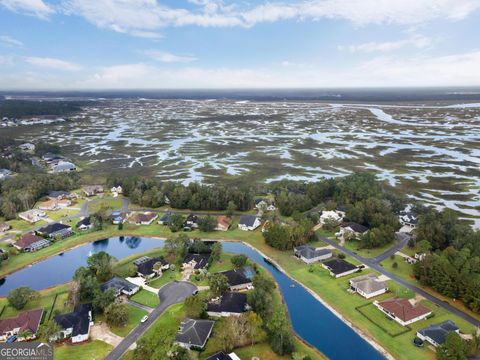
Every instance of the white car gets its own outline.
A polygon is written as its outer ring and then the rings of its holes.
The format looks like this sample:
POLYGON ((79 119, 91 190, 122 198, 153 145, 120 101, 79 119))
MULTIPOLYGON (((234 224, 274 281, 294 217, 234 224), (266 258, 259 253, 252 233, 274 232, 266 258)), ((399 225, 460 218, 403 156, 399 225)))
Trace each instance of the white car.
POLYGON ((147 321, 148 317, 146 314, 141 320, 141 323, 143 323, 147 321))

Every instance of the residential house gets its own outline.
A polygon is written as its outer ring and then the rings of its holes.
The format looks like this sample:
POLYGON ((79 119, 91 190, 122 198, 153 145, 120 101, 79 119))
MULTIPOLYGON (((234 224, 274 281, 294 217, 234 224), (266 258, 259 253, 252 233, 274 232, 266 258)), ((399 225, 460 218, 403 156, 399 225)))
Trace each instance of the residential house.
POLYGON ((423 305, 419 304, 412 304, 408 299, 402 298, 393 298, 381 302, 375 301, 373 303, 378 309, 387 315, 387 316, 396 321, 403 326, 411 324, 420 320, 426 319, 428 316, 432 314, 431 310, 423 305))
POLYGON ((314 248, 310 246, 306 245, 302 245, 294 248, 294 255, 306 263, 309 264, 319 261, 322 261, 332 257, 332 252, 330 249, 320 248, 314 248))
POLYGON ((335 211, 322 211, 322 212, 319 219, 319 223, 323 225, 327 222, 334 222, 338 224, 339 223, 343 220, 343 217, 339 212, 335 211))
POLYGON ((32 310, 21 312, 15 317, 0 320, 0 341, 5 342, 9 337, 13 336, 17 336, 17 341, 20 341, 34 339, 39 328, 43 313, 43 309, 35 309, 37 310, 32 310), (23 334, 30 334, 24 337, 23 334))
POLYGON ((215 229, 215 230, 220 231, 227 231, 229 227, 231 222, 231 218, 226 216, 218 216, 217 219, 217 225, 215 229))
POLYGON ((84 193, 87 197, 95 196, 95 195, 103 193, 103 186, 99 185, 86 185, 88 186, 84 186, 82 189, 84 193))
POLYGON ((121 186, 119 185, 117 186, 113 186, 110 190, 114 198, 115 197, 119 197, 117 196, 123 193, 123 190, 121 186))
POLYGON ((47 195, 48 198, 57 200, 70 199, 74 198, 77 196, 73 193, 68 191, 57 190, 53 190, 55 191, 49 191, 47 195))
POLYGON ((427 327, 422 329, 417 332, 417 337, 424 341, 427 341, 435 347, 437 347, 445 343, 447 335, 451 332, 459 333, 461 331, 458 327, 452 320, 447 320, 443 322, 438 324, 433 324, 427 327))
POLYGON ((128 216, 127 220, 130 224, 139 225, 150 225, 158 216, 158 214, 153 212, 133 212, 128 216))
POLYGON ((159 275, 161 275, 163 270, 169 269, 170 265, 163 257, 158 257, 152 258, 147 256, 143 256, 133 262, 136 267, 137 267, 137 271, 138 275, 147 279, 159 275), (154 265, 160 262, 160 269, 154 269, 154 265))
POLYGON ((92 304, 79 304, 74 307, 73 312, 65 314, 54 316, 54 321, 59 325, 61 329, 60 333, 50 339, 51 340, 56 340, 70 338, 71 343, 75 344, 83 342, 88 340, 89 336, 90 327, 93 326, 92 309, 92 304))
POLYGON ((110 218, 113 224, 117 224, 124 223, 126 220, 128 216, 128 213, 124 213, 119 211, 114 211, 110 214, 110 218))
POLYGON ((219 273, 226 277, 228 281, 230 291, 239 291, 252 288, 253 284, 253 278, 255 274, 254 270, 251 267, 247 266, 242 268, 224 271, 219 273))
POLYGON ((338 277, 346 276, 359 271, 358 267, 342 259, 334 258, 323 263, 322 266, 329 271, 331 276, 335 278, 340 278, 338 277))
POLYGON ((61 160, 56 164, 51 167, 51 171, 52 173, 56 173, 69 172, 76 171, 76 166, 72 162, 61 160))
POLYGON ((224 352, 219 352, 207 358, 206 360, 241 360, 234 352, 227 354, 224 352))
POLYGON ((187 253, 185 257, 182 262, 182 268, 187 268, 189 267, 193 269, 200 269, 205 268, 209 261, 211 254, 209 253, 199 254, 191 253, 187 253))
POLYGON ((198 216, 192 213, 188 215, 184 224, 184 228, 189 230, 198 228, 198 216))
POLYGON ((276 210, 275 203, 272 201, 273 200, 260 198, 255 200, 255 208, 259 210, 261 210, 264 208, 268 211, 274 211, 276 210))
POLYGON ((372 273, 369 274, 353 278, 349 280, 350 288, 351 290, 356 292, 362 296, 367 299, 383 294, 388 290, 387 284, 383 281, 380 281, 376 275, 372 273))
POLYGON ((51 199, 46 201, 40 202, 37 205, 37 206, 39 210, 52 211, 58 210, 59 208, 58 203, 57 205, 57 200, 51 199))
POLYGON ((0 233, 5 232, 9 230, 10 230, 11 226, 9 224, 5 223, 0 223, 0 233))
POLYGON ((181 323, 177 334, 175 339, 175 343, 185 348, 189 349, 194 348, 203 349, 205 346, 212 332, 213 328, 215 322, 210 320, 202 320, 187 318, 185 318, 181 323))
POLYGON ((33 232, 25 234, 18 240, 12 245, 19 250, 27 252, 33 252, 43 248, 51 245, 50 241, 38 236, 37 236, 33 232))
POLYGON ((261 222, 259 218, 253 215, 242 215, 240 218, 239 223, 238 225, 239 229, 246 231, 252 231, 259 227, 261 224, 261 222))
POLYGON ((46 217, 46 215, 45 211, 37 209, 32 209, 24 212, 18 213, 18 217, 30 223, 35 223, 46 217))
POLYGON ((342 217, 342 219, 345 218, 347 209, 346 210, 346 206, 342 205, 337 205, 336 209, 335 210, 335 211, 338 215, 342 217))
POLYGON ((402 211, 399 216, 399 220, 401 224, 405 226, 405 225, 413 229, 417 226, 418 222, 418 217, 415 213, 408 211, 402 211))
POLYGON ((360 240, 363 235, 367 233, 369 229, 367 227, 357 223, 353 222, 348 222, 340 225, 340 231, 334 235, 338 236, 337 237, 345 239, 350 238, 354 238, 360 240))
POLYGON ((207 307, 207 312, 209 316, 216 317, 221 317, 238 316, 243 313, 246 312, 249 308, 247 304, 247 294, 243 293, 231 292, 226 292, 221 296, 208 302, 207 307))
POLYGON ((8 169, 3 168, 1 169, 0 170, 0 180, 4 180, 10 177, 13 173, 12 171, 8 169))
POLYGON ((169 225, 172 220, 174 213, 173 213, 169 211, 162 215, 158 221, 158 224, 163 225, 169 225))
POLYGON ((105 291, 109 289, 115 289, 115 296, 117 297, 123 294, 128 296, 132 296, 140 290, 139 286, 132 283, 122 278, 116 276, 111 279, 107 281, 100 286, 101 291, 105 291))
POLYGON ((77 229, 82 230, 88 230, 94 227, 90 216, 87 217, 83 217, 80 221, 77 222, 76 227, 77 229))
POLYGON ((37 234, 46 238, 50 238, 51 239, 59 237, 63 239, 64 238, 71 236, 74 234, 71 227, 68 225, 60 223, 51 223, 47 225, 37 230, 36 229, 37 234))

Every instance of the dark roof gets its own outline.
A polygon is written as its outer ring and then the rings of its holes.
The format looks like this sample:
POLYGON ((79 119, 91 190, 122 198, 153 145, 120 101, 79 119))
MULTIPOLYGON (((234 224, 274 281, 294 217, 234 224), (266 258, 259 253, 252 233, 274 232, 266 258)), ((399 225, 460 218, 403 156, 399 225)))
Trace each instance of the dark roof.
POLYGON ((221 272, 219 273, 223 275, 227 278, 229 286, 235 286, 239 285, 252 283, 253 279, 254 273, 253 269, 250 267, 243 267, 243 268, 231 270, 221 272))
POLYGON ((186 219, 186 222, 197 223, 198 219, 197 215, 193 214, 189 214, 186 219))
POLYGON ((344 273, 353 270, 357 268, 358 267, 342 259, 336 258, 324 262, 323 264, 334 274, 336 275, 344 273))
POLYGON ((56 198, 62 196, 70 196, 71 194, 70 192, 66 191, 58 190, 60 191, 49 191, 48 194, 49 197, 53 197, 56 198))
POLYGON ((252 215, 243 215, 240 217, 239 224, 242 224, 248 227, 249 227, 253 226, 257 218, 256 216, 252 215))
POLYGON ((70 229, 70 226, 64 224, 58 223, 52 223, 43 227, 38 230, 39 233, 49 235, 47 234, 52 234, 57 232, 62 231, 69 229, 70 229))
POLYGON ((122 278, 116 276, 101 285, 100 288, 103 292, 111 288, 113 288, 119 291, 125 290, 129 292, 138 287, 138 286, 122 278))
POLYGON ((447 336, 451 331, 455 331, 459 330, 458 326, 451 320, 447 320, 443 322, 438 324, 433 324, 429 326, 418 331, 422 336, 428 337, 434 341, 438 344, 443 344, 445 341, 447 336))
POLYGON ((83 225, 84 226, 90 226, 91 224, 91 218, 92 217, 88 216, 77 222, 76 226, 77 228, 83 225))
POLYGON ((176 336, 176 341, 194 346, 203 347, 208 339, 214 325, 214 321, 208 320, 199 320, 187 318, 181 322, 179 331, 176 336))
POLYGON ((74 309, 73 312, 65 314, 55 316, 54 319, 63 329, 73 328, 72 336, 83 335, 88 333, 90 320, 90 315, 92 311, 92 304, 77 304, 74 309))
POLYGON ((152 274, 154 272, 153 267, 157 262, 161 262, 162 266, 168 264, 164 259, 163 257, 156 257, 154 258, 150 258, 138 264, 137 265, 137 271, 142 274, 147 276, 148 275, 152 274))
POLYGON ((219 301, 209 302, 207 306, 207 311, 212 312, 221 312, 238 313, 242 313, 246 311, 247 299, 247 295, 244 293, 226 292, 220 299, 219 301))
POLYGON ((188 263, 193 260, 197 261, 196 262, 195 269, 197 269, 204 268, 207 264, 209 260, 211 255, 210 253, 198 254, 191 253, 187 253, 182 263, 188 263))
POLYGON ((232 359, 229 355, 224 353, 225 352, 219 352, 207 358, 206 360, 232 360, 232 359))
POLYGON ((333 252, 329 249, 325 249, 319 248, 321 249, 316 249, 310 246, 306 245, 303 245, 299 246, 294 249, 295 253, 300 255, 306 258, 307 259, 311 259, 324 255, 330 254, 333 252))
POLYGON ((354 222, 348 222, 341 225, 342 228, 349 227, 354 231, 358 233, 366 233, 364 232, 368 231, 368 227, 365 226, 354 222))
POLYGON ((163 215, 162 216, 162 217, 158 220, 164 223, 168 223, 171 222, 172 218, 174 214, 172 212, 168 212, 163 215))

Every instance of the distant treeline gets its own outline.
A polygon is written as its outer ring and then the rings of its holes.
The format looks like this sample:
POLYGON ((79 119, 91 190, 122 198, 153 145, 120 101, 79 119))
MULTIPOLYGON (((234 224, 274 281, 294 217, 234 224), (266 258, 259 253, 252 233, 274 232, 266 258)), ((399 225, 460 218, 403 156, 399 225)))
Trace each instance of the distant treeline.
POLYGON ((22 100, 6 100, 4 101, 0 101, 0 117, 19 118, 27 116, 52 115, 56 115, 60 116, 64 115, 68 115, 74 112, 80 111, 82 107, 88 104, 92 104, 90 102, 74 101, 44 101, 22 100))

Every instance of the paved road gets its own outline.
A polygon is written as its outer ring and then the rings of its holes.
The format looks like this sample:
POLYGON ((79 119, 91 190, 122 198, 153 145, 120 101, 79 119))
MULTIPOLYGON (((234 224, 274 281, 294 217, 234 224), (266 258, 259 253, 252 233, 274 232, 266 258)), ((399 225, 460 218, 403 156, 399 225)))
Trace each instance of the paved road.
POLYGON ((354 258, 364 264, 382 274, 387 276, 394 281, 415 292, 437 305, 465 320, 477 327, 480 327, 480 321, 473 317, 452 306, 447 302, 439 299, 422 289, 408 282, 394 274, 386 270, 375 260, 377 258, 370 259, 362 257, 343 247, 334 240, 329 239, 317 234, 318 238, 323 241, 349 256, 354 258))
POLYGON ((397 233, 396 236, 396 240, 395 245, 390 248, 381 254, 371 259, 373 261, 377 263, 378 264, 396 253, 406 246, 410 238, 410 235, 403 233, 397 233))
POLYGON ((159 291, 160 304, 150 313, 147 321, 136 326, 122 341, 118 346, 113 349, 105 359, 106 360, 118 360, 128 349, 135 342, 148 330, 158 317, 162 315, 170 306, 184 301, 186 297, 190 296, 197 290, 196 286, 188 282, 179 282, 166 283, 159 291))

